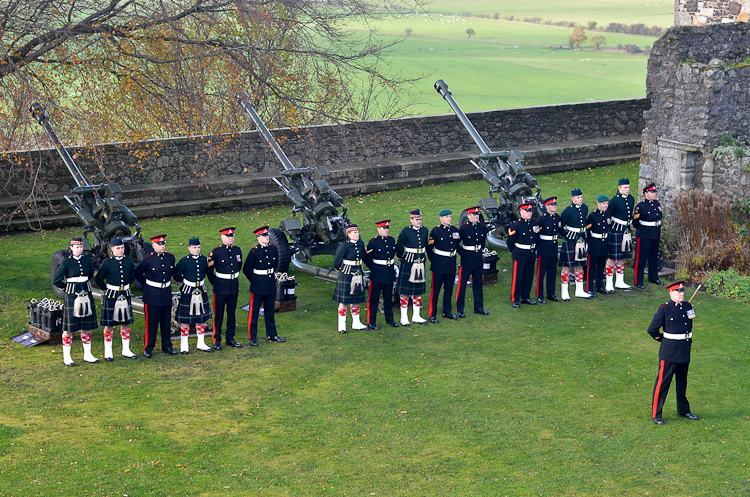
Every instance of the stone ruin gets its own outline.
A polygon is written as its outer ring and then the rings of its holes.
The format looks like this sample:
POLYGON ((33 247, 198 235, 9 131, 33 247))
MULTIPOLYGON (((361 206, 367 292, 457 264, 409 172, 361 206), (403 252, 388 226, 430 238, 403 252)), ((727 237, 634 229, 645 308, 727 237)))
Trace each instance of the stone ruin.
POLYGON ((639 189, 652 181, 659 185, 661 202, 671 206, 673 197, 681 191, 694 189, 717 194, 733 200, 750 197, 750 65, 750 23, 722 23, 710 25, 673 27, 653 45, 648 63, 647 92, 652 104, 651 109, 644 112, 645 127, 642 136, 642 142, 639 189), (720 147, 723 135, 725 144, 729 139, 728 135, 732 136, 740 146, 720 147))
POLYGON ((676 26, 693 25, 700 26, 717 23, 740 22, 748 22, 748 13, 750 13, 750 0, 720 0, 708 1, 686 0, 675 0, 675 19, 674 23, 676 26))

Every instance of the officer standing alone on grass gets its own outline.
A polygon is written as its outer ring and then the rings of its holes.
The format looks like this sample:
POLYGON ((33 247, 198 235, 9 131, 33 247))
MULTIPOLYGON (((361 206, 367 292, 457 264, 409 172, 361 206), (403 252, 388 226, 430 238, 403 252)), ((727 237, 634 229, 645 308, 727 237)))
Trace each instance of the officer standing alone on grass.
POLYGON ((397 267, 394 260, 396 252, 396 243, 394 238, 390 235, 390 219, 377 221, 376 226, 378 235, 370 240, 365 250, 364 259, 366 264, 370 270, 369 275, 370 282, 368 295, 367 326, 372 330, 378 330, 377 321, 378 303, 382 293, 383 305, 386 323, 393 327, 400 326, 395 322, 392 307, 393 285, 396 279, 397 267))
POLYGON ((456 272, 457 251, 460 241, 459 230, 451 224, 452 218, 452 211, 448 209, 442 209, 439 213, 440 225, 434 228, 428 237, 427 254, 431 263, 431 287, 429 309, 430 322, 438 323, 437 311, 439 295, 442 287, 443 293, 442 316, 455 321, 457 318, 452 312, 451 306, 452 302, 452 295, 456 272))
POLYGON ((257 339, 257 331, 260 307, 263 306, 267 341, 283 342, 287 339, 278 336, 275 321, 275 306, 277 290, 277 285, 275 275, 279 261, 278 248, 270 243, 269 226, 264 226, 254 230, 258 243, 248 254, 243 270, 244 274, 250 282, 250 300, 248 324, 248 329, 251 346, 258 346, 257 339))
POLYGON ((222 338, 221 334, 225 311, 226 309, 226 344, 232 347, 241 348, 241 344, 235 340, 236 324, 236 310, 239 291, 239 277, 242 270, 242 252, 239 246, 234 245, 235 237, 235 227, 231 226, 220 230, 222 244, 214 249, 208 257, 208 269, 207 276, 213 287, 213 337, 215 350, 221 350, 222 338))
POLYGON ((459 270, 459 279, 456 300, 457 317, 462 318, 466 317, 464 312, 466 287, 469 278, 473 278, 472 288, 474 301, 473 305, 475 314, 484 315, 490 314, 483 307, 483 278, 484 264, 483 250, 485 246, 488 230, 486 224, 480 221, 480 210, 477 205, 466 209, 467 221, 459 228, 460 242, 459 253, 461 257, 461 262, 459 270))
POLYGON ((509 230, 509 234, 506 244, 513 260, 513 271, 511 287, 511 303, 514 308, 520 308, 521 302, 530 305, 535 305, 538 301, 529 299, 534 273, 535 250, 539 228, 531 219, 533 211, 533 203, 526 202, 519 205, 521 219, 515 222, 509 230))
POLYGON ((650 182, 643 190, 645 199, 636 205, 633 217, 633 225, 636 229, 636 243, 634 276, 635 286, 641 289, 645 288, 644 281, 644 269, 648 263, 649 282, 658 285, 665 284, 659 279, 658 270, 660 237, 663 214, 660 204, 656 199, 657 194, 655 184, 650 182))
POLYGON ((662 410, 670 387, 672 376, 676 377, 676 399, 678 416, 687 418, 691 420, 699 420, 698 416, 691 413, 689 402, 686 397, 687 381, 692 341, 692 325, 695 313, 690 302, 684 302, 684 281, 680 280, 666 286, 671 300, 666 303, 662 304, 654 316, 647 332, 656 340, 660 342, 659 357, 660 361, 652 401, 652 417, 654 424, 663 425, 662 410), (659 332, 663 327, 663 333, 659 332))

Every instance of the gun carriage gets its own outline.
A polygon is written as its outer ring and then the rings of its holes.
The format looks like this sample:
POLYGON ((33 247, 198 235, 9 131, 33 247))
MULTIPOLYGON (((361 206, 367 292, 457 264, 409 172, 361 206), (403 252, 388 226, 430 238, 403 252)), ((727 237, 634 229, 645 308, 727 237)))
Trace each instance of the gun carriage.
MULTIPOLYGON (((544 213, 541 198, 541 189, 534 178, 524 169, 524 156, 520 150, 502 151, 492 151, 485 142, 456 102, 444 80, 439 80, 433 85, 437 92, 446 100, 479 148, 481 153, 471 163, 483 176, 490 185, 489 196, 478 201, 483 220, 495 228, 487 237, 488 243, 495 248, 506 248, 503 239, 507 237, 507 232, 512 223, 520 218, 519 205, 530 200, 535 203, 534 218, 544 213)), ((460 215, 459 226, 464 223, 467 218, 465 211, 460 215)))

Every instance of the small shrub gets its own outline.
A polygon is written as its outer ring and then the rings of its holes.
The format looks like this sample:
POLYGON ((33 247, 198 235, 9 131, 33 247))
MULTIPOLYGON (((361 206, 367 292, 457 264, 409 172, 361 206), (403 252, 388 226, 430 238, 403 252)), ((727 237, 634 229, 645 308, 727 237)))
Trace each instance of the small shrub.
POLYGON ((745 276, 740 274, 732 268, 725 271, 714 272, 710 273, 706 279, 705 284, 706 290, 719 296, 737 300, 741 302, 750 303, 750 276, 745 276))

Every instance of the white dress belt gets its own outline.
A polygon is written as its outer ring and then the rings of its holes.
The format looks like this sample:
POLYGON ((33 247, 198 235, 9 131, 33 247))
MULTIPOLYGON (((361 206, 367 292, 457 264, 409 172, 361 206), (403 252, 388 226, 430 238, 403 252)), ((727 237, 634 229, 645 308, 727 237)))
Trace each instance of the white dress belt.
POLYGON ((668 339, 679 340, 683 340, 687 339, 692 338, 692 332, 686 334, 683 334, 663 333, 663 337, 668 339))
POLYGON ((464 250, 473 251, 477 251, 477 252, 482 250, 482 246, 480 245, 470 246, 464 245, 462 242, 461 246, 464 250))
POLYGON ((524 244, 515 244, 515 248, 520 248, 526 250, 531 250, 535 248, 535 244, 528 245, 524 244))
POLYGON ((355 261, 349 260, 344 259, 342 262, 343 262, 343 264, 354 266, 360 266, 362 263, 362 261, 358 260, 355 261))
POLYGON ((375 264, 387 266, 395 264, 394 263, 394 259, 381 260, 373 259, 373 263, 375 264))
POLYGON ((541 240, 550 241, 556 241, 558 237, 556 236, 558 235, 539 235, 539 237, 541 240))
POLYGON ((115 291, 124 291, 129 290, 129 284, 124 285, 120 286, 107 284, 106 287, 108 290, 115 291))
POLYGON ((612 221, 621 225, 627 225, 630 223, 627 221, 625 221, 615 217, 611 217, 612 221))
POLYGON ((150 286, 163 289, 171 286, 171 282, 163 283, 157 282, 147 279, 146 284, 150 286))
POLYGON ((205 280, 203 279, 198 282, 197 283, 186 280, 183 280, 182 283, 183 284, 186 286, 190 287, 194 287, 203 286, 205 280))
POLYGON ((276 269, 253 269, 253 273, 259 275, 270 275, 274 273, 276 269))
POLYGON ((582 228, 578 228, 570 227, 566 226, 565 229, 575 233, 579 233, 583 232, 584 229, 582 228))
POLYGON ((239 272, 226 274, 228 273, 221 273, 217 272, 216 271, 215 276, 221 279, 231 280, 239 278, 239 272))
POLYGON ((434 249, 433 252, 434 254, 446 257, 455 257, 457 253, 454 249, 454 251, 445 251, 437 249, 434 249))
POLYGON ((655 221, 646 221, 640 220, 639 223, 644 226, 654 227, 662 225, 661 224, 661 220, 655 221))
POLYGON ((425 252, 425 249, 423 248, 411 248, 407 247, 403 250, 408 253, 421 254, 425 252))
POLYGON ((79 276, 75 277, 69 277, 66 279, 66 283, 83 283, 88 281, 90 277, 86 276, 79 276))
POLYGON ((598 233, 589 232, 590 236, 591 236, 594 238, 602 239, 605 238, 606 234, 602 234, 598 233))

